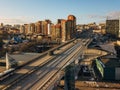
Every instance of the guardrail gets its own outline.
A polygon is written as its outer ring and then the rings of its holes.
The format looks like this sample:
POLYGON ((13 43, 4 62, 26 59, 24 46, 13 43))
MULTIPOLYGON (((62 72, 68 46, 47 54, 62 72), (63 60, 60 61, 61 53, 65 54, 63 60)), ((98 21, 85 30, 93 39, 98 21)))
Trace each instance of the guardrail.
POLYGON ((71 40, 66 42, 60 45, 49 50, 44 52, 41 54, 39 55, 41 56, 36 57, 33 59, 27 62, 22 65, 21 65, 15 69, 18 69, 22 67, 35 61, 38 60, 38 59, 43 57, 47 55, 47 54, 52 55, 53 55, 53 52, 59 48, 60 48, 76 40, 77 39, 73 39, 71 40))

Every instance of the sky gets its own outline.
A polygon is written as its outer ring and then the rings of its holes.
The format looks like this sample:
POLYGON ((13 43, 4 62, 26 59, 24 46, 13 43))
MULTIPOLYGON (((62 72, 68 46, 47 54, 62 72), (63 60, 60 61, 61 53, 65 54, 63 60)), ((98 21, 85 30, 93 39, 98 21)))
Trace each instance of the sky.
POLYGON ((120 15, 120 0, 0 0, 0 23, 11 24, 22 24, 36 22, 42 20, 49 19, 54 23, 58 22, 57 21, 57 19, 67 19, 67 16, 70 15, 74 15, 77 19, 77 24, 85 24, 94 22, 98 23, 105 22, 105 21, 107 17, 114 18, 118 18, 120 15))

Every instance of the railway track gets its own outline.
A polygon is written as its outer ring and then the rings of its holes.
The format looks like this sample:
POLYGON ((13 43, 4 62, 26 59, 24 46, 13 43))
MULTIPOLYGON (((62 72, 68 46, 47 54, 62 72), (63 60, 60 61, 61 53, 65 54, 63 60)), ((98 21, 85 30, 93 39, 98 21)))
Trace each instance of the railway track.
MULTIPOLYGON (((21 76, 20 76, 15 79, 13 80, 15 81, 12 81, 4 86, 0 88, 1 90, 5 90, 16 83, 22 80, 28 76, 32 73, 39 69, 40 68, 48 63, 54 58, 57 56, 52 57, 54 56, 50 56, 48 59, 50 60, 45 61, 42 63, 38 64, 33 68, 28 71, 21 76)), ((71 47, 72 46, 67 45, 70 46, 62 51, 65 51, 67 49, 71 47)), ((32 66, 30 62, 29 66, 32 66)), ((38 61, 34 62, 34 63, 38 63, 36 62, 38 61)), ((0 84, 2 85, 1 82, 0 84)), ((63 48, 62 46, 61 48, 63 48)), ((60 51, 59 53, 61 53, 60 51)), ((44 57, 43 56, 43 58, 44 58, 44 57)))
POLYGON ((23 79, 23 81, 22 80, 22 78, 20 82, 17 82, 17 84, 11 85, 13 86, 8 89, 6 90, 44 90, 43 86, 46 85, 47 85, 47 84, 52 77, 61 69, 62 65, 63 65, 67 64, 68 60, 72 58, 72 56, 77 52, 79 51, 81 47, 79 49, 74 53, 72 52, 79 46, 81 45, 79 43, 78 46, 74 46, 65 52, 60 55, 56 58, 50 62, 49 62, 40 68, 38 68, 33 72, 29 74, 28 75, 27 77, 23 79), (67 56, 69 55, 72 53, 73 53, 73 55, 72 54, 71 57, 68 58, 67 56), (66 58, 68 59, 65 60, 67 61, 62 61, 66 58), (32 80, 31 81, 30 77, 33 77, 31 78, 35 80, 32 80), (24 82, 27 81, 27 84, 25 83, 24 82), (36 78, 34 77, 39 76, 36 78), (64 56, 65 54, 66 56, 64 56), (21 83, 22 81, 23 83, 21 83), (61 62, 63 63, 60 63, 61 62), (47 78, 44 78, 45 77, 47 78), (29 83, 30 82, 32 83, 29 83), (19 87, 20 86, 22 87, 19 87))
MULTIPOLYGON (((39 75, 42 77, 36 80, 32 85, 33 85, 26 89, 31 89, 31 90, 38 89, 38 88, 35 88, 36 87, 36 83, 38 83, 38 85, 37 85, 39 87, 39 90, 42 90, 42 88, 44 85, 48 85, 46 84, 48 81, 51 80, 51 78, 54 76, 54 74, 57 74, 57 72, 58 70, 61 69, 61 65, 59 64, 64 61, 63 60, 68 56, 64 56, 64 55, 70 55, 72 53, 74 48, 72 48, 64 53, 63 53, 63 55, 61 54, 62 55, 57 58, 57 59, 54 60, 53 62, 50 63, 49 65, 47 65, 48 67, 53 67, 51 69, 49 69, 49 71, 47 71, 44 75, 41 76, 42 72, 39 75), (38 83, 40 81, 41 83, 38 83), (45 76, 46 78, 44 78, 45 76), (34 86, 35 85, 35 87, 34 86)), ((42 70, 41 70, 42 71, 42 70)))

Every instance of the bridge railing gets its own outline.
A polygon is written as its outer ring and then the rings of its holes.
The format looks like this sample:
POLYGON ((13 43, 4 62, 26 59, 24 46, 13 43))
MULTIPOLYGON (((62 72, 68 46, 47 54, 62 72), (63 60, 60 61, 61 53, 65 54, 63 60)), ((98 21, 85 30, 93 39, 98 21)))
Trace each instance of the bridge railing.
POLYGON ((60 45, 49 50, 42 53, 38 56, 33 59, 32 59, 25 63, 16 68, 17 69, 21 68, 22 67, 35 61, 47 55, 47 54, 52 55, 54 51, 70 43, 75 41, 77 39, 73 39, 68 41, 64 43, 63 43, 60 45))

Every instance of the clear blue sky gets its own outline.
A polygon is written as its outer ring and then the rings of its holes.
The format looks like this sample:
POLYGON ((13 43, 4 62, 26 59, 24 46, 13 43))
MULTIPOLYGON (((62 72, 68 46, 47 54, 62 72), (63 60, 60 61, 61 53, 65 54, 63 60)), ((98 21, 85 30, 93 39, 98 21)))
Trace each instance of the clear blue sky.
POLYGON ((71 14, 75 15, 77 19, 77 23, 79 24, 94 22, 102 22, 106 20, 106 16, 110 16, 109 15, 113 16, 120 15, 120 0, 0 0, 0 22, 12 24, 15 23, 26 23, 35 22, 39 20, 49 19, 52 20, 53 23, 57 22, 57 19, 64 18, 62 19, 67 19, 67 17, 70 13, 71 14))

